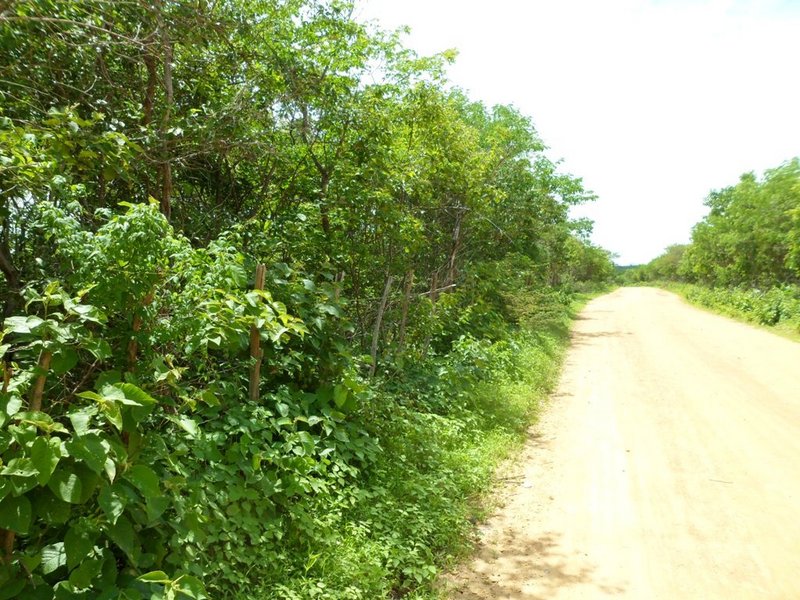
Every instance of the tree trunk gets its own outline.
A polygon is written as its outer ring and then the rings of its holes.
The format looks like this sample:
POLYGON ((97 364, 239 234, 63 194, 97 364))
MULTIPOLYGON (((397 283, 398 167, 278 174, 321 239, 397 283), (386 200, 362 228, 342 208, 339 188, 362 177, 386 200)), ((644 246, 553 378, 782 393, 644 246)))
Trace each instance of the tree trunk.
POLYGON ((404 349, 408 311, 409 309, 411 293, 413 287, 414 277, 414 272, 413 269, 407 272, 404 284, 404 290, 401 311, 401 318, 399 326, 398 341, 398 353, 402 353, 404 349))
POLYGON ((172 71, 173 49, 166 23, 163 18, 163 2, 159 0, 155 4, 157 21, 161 36, 161 41, 163 52, 163 72, 165 99, 165 110, 162 118, 160 130, 162 142, 160 165, 161 177, 161 187, 160 210, 169 221, 171 215, 171 199, 173 187, 170 151, 170 146, 167 135, 167 129, 169 124, 174 98, 173 78, 172 71))
POLYGON ((5 234, 0 244, 0 269, 5 277, 8 291, 4 300, 3 312, 2 314, 3 318, 10 316, 14 313, 19 301, 20 279, 19 273, 13 263, 5 234))
POLYGON ((29 403, 29 410, 33 412, 41 411, 42 407, 42 400, 44 388, 46 381, 52 358, 52 352, 48 350, 43 350, 40 356, 38 366, 39 373, 36 378, 31 393, 29 403))
POLYGON ((386 281, 373 329, 372 335, 371 354, 372 362, 369 373, 371 377, 375 374, 377 366, 377 356, 380 333, 382 321, 388 300, 389 295, 393 281, 393 276, 389 275, 386 281))

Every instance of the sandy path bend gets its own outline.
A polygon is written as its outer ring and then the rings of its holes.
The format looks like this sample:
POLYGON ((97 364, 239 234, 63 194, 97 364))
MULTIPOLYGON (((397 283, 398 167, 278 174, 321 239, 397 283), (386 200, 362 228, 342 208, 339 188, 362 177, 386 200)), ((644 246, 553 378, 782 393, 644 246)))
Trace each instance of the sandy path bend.
POLYGON ((649 288, 626 288, 592 301, 578 319, 559 389, 532 436, 506 503, 485 527, 477 559, 453 578, 453 599, 510 599, 531 600, 612 598, 689 600, 800 599, 800 344, 690 307, 672 294, 649 288))

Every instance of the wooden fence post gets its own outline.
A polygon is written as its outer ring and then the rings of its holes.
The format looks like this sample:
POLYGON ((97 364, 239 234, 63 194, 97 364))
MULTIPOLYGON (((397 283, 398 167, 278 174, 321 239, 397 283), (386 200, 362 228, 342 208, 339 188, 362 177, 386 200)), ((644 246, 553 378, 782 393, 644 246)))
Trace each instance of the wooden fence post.
MULTIPOLYGON (((260 373, 263 353, 260 347, 260 331, 255 323, 251 326, 250 339, 250 354, 252 361, 250 372, 249 385, 249 396, 250 400, 255 402, 259 401, 260 373)), ((266 265, 260 264, 256 267, 254 289, 259 290, 263 290, 265 281, 266 265)))

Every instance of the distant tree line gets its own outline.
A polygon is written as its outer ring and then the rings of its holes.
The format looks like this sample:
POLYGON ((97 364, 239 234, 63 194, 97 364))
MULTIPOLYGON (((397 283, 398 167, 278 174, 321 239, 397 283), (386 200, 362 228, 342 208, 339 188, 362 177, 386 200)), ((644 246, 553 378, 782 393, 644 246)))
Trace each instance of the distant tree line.
POLYGON ((626 273, 625 278, 630 281, 663 280, 684 281, 714 287, 772 288, 800 283, 800 159, 796 158, 776 168, 767 170, 760 179, 755 173, 743 174, 738 184, 710 193, 705 202, 709 209, 708 215, 694 227, 690 244, 670 246, 663 254, 647 264, 626 273))

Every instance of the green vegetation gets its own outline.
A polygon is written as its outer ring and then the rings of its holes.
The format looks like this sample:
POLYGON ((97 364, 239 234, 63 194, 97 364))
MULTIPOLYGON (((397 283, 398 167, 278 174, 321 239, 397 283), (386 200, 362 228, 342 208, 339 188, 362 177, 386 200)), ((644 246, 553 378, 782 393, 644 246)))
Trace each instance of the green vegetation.
POLYGON ((0 598, 331 598, 428 597, 436 569, 465 548, 476 499, 489 483, 491 468, 519 438, 556 373, 574 291, 597 285, 613 273, 608 253, 586 242, 591 224, 568 219, 569 206, 593 199, 576 178, 557 172, 529 119, 507 106, 486 107, 449 85, 442 73, 452 54, 423 58, 402 47, 398 36, 356 23, 349 3, 337 0, 139 1, 13 0, 0 7, 0 251, 3 377, 0 406, 0 598))
POLYGON ((713 192, 705 200, 710 212, 693 230, 691 244, 670 246, 665 253, 646 265, 626 271, 622 277, 627 282, 665 281, 692 283, 677 287, 690 301, 759 324, 771 326, 778 325, 796 331, 800 330, 800 159, 795 159, 767 172, 761 180, 752 173, 744 174, 737 185, 713 192))

